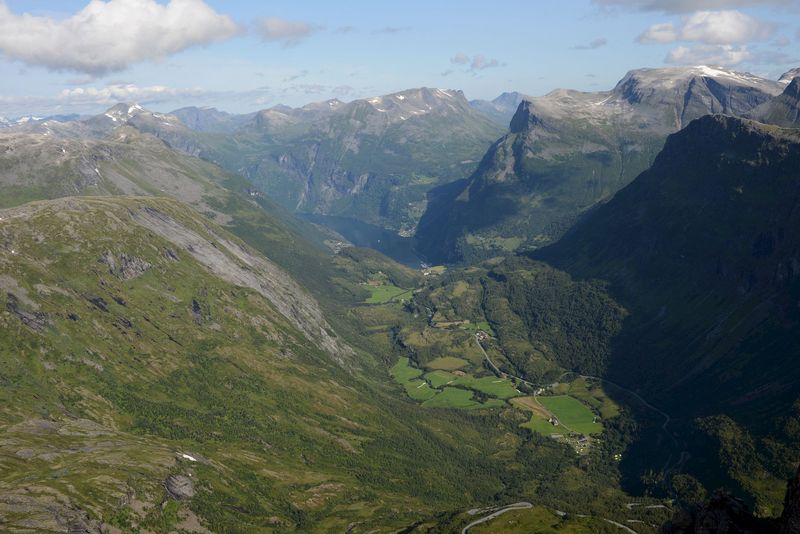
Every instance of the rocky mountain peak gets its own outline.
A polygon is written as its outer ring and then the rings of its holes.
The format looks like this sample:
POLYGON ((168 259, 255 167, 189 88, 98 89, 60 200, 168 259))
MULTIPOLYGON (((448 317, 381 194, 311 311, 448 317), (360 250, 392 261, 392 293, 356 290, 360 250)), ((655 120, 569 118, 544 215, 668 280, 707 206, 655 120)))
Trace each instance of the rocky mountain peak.
POLYGON ((792 79, 781 94, 764 103, 755 109, 749 116, 759 121, 767 124, 771 124, 783 127, 794 128, 800 126, 800 76, 792 79))
POLYGON ((120 120, 127 120, 141 113, 147 112, 144 108, 137 104, 119 103, 109 108, 105 113, 105 115, 113 119, 120 120))
POLYGON ((613 90, 615 94, 634 104, 649 101, 654 97, 668 93, 685 93, 691 90, 698 84, 711 87, 720 86, 730 87, 751 88, 773 95, 778 94, 781 88, 777 83, 748 73, 743 73, 717 67, 702 66, 689 67, 647 68, 629 71, 613 90))
POLYGON ((515 114, 512 119, 509 127, 512 134, 525 132, 535 125, 541 125, 542 121, 534 112, 533 108, 534 106, 532 102, 528 100, 523 100, 519 105, 515 114))
POLYGON ((779 83, 788 84, 795 78, 800 77, 800 67, 798 67, 790 70, 781 75, 778 81, 779 83))
POLYGON ((503 106, 512 105, 516 107, 526 96, 518 92, 505 92, 492 100, 492 103, 496 105, 503 106))
POLYGON ((798 77, 793 78, 782 95, 793 98, 797 101, 800 100, 800 73, 798 73, 798 77))

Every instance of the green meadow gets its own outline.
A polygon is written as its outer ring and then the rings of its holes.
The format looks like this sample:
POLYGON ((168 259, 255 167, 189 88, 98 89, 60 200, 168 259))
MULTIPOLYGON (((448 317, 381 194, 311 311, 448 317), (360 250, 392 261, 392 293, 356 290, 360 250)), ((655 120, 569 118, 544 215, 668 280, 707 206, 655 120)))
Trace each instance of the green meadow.
POLYGON ((555 415, 564 427, 576 432, 587 435, 600 432, 602 429, 602 425, 595 421, 595 416, 589 408, 578 400, 571 396, 561 395, 562 396, 542 397, 538 397, 538 401, 548 410, 555 415))
POLYGON ((394 301, 399 298, 409 298, 412 294, 412 290, 405 289, 392 285, 388 285, 373 286, 365 286, 372 294, 364 303, 371 304, 383 304, 394 301))

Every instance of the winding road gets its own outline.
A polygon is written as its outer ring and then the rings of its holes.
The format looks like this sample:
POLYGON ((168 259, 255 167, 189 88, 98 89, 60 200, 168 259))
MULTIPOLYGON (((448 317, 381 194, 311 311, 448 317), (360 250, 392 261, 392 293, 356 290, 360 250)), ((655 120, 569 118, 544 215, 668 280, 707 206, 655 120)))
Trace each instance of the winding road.
POLYGON ((467 534, 470 528, 492 520, 507 512, 514 510, 528 509, 534 506, 528 502, 520 502, 506 506, 482 518, 472 522, 465 526, 462 530, 462 534, 467 534))
MULTIPOLYGON (((533 507, 532 503, 523 501, 509 505, 503 507, 495 510, 491 513, 466 525, 460 533, 467 534, 470 529, 476 526, 493 520, 509 511, 518 510, 529 509, 533 507)), ((623 524, 613 520, 605 518, 597 518, 615 526, 631 534, 638 534, 638 532, 623 524)), ((559 510, 551 510, 561 518, 569 514, 559 510)), ((575 517, 588 518, 594 517, 584 514, 575 514, 575 517)), ((471 514, 480 512, 477 510, 468 512, 471 514)))
MULTIPOLYGON (((653 405, 646 400, 637 393, 618 384, 603 378, 589 375, 576 375, 581 378, 592 379, 612 386, 622 391, 627 393, 639 401, 646 408, 656 413, 664 419, 661 429, 672 441, 675 446, 679 446, 676 436, 669 431, 668 427, 671 421, 671 416, 653 405)), ((535 384, 517 376, 501 371, 490 358, 481 343, 480 338, 481 334, 480 332, 475 335, 476 342, 484 356, 486 361, 490 367, 496 374, 512 378, 534 388, 539 388, 545 386, 541 384, 535 384)), ((687 451, 682 451, 676 466, 679 470, 690 456, 687 451)), ((672 456, 670 455, 662 471, 666 473, 670 467, 672 456)), ((537 404, 543 408, 546 413, 551 413, 536 400, 537 404)))
MULTIPOLYGON (((671 421, 671 417, 666 413, 651 404, 635 392, 608 380, 603 378, 589 375, 576 375, 582 378, 596 380, 613 386, 629 394, 638 400, 642 405, 658 414, 665 419, 661 429, 677 444, 677 439, 666 429, 671 421)), ((483 347, 476 333, 476 342, 484 356, 485 359, 494 372, 500 375, 504 375, 535 388, 543 387, 543 384, 535 384, 517 376, 501 371, 490 358, 483 347)), ((563 376, 567 374, 573 374, 567 371, 563 376)))

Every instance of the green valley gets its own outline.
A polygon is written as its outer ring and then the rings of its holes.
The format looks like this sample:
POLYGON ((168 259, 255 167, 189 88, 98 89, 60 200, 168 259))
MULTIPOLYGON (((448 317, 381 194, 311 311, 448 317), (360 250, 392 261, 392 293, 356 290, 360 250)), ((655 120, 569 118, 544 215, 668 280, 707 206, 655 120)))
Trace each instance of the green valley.
POLYGON ((594 0, 543 12, 521 4, 353 6, 164 0, 94 0, 78 11, 49 0, 35 7, 0 0, 0 71, 7 82, 0 97, 0 398, 0 532, 89 534, 286 533, 614 533, 800 533, 800 69, 787 70, 797 13, 784 1, 679 3, 594 0), (594 90, 627 69, 606 54, 635 52, 663 66, 630 70, 609 90, 594 90), (506 89, 512 83, 550 93, 535 97, 506 89), (558 71, 578 89, 557 89, 551 71, 558 71), (432 86, 455 83, 476 94, 432 86))

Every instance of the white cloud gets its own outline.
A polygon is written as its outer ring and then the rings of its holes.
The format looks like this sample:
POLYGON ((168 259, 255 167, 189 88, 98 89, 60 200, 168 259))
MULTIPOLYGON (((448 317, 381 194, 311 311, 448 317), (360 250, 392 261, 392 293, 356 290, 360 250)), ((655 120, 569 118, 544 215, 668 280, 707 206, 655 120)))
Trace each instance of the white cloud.
POLYGON ((201 0, 172 0, 163 5, 153 0, 92 0, 79 12, 64 20, 26 14, 18 15, 11 12, 4 0, 0 0, 0 53, 9 58, 59 71, 66 70, 98 75, 122 70, 133 63, 162 58, 197 45, 204 45, 231 37, 241 30, 229 17, 217 13, 201 0))
POLYGON ((144 104, 161 102, 177 98, 196 97, 205 95, 206 91, 199 89, 180 89, 163 86, 156 86, 140 87, 134 84, 117 84, 98 88, 94 87, 80 87, 72 89, 64 89, 60 94, 57 100, 67 105, 111 105, 121 102, 135 102, 144 104))
POLYGON ((310 74, 308 70, 303 70, 286 77, 285 77, 283 81, 286 82, 292 82, 302 78, 306 77, 310 74))
POLYGON ((775 31, 775 26, 768 23, 734 10, 726 11, 700 11, 691 15, 682 17, 680 25, 676 27, 671 23, 665 23, 653 25, 637 38, 640 43, 665 43, 679 41, 698 42, 713 45, 731 45, 769 39, 775 31))
POLYGON ((497 67, 501 65, 497 59, 489 59, 484 56, 479 54, 479 55, 474 56, 470 65, 470 69, 474 71, 497 67))
POLYGON ((702 10, 719 10, 758 6, 781 6, 790 5, 793 0, 592 0, 596 4, 611 7, 615 6, 647 11, 658 11, 670 13, 687 13, 702 10))
POLYGON ((474 73, 483 70, 502 66, 500 62, 496 59, 488 58, 482 54, 480 54, 470 57, 463 53, 459 53, 450 59, 451 63, 468 67, 468 70, 474 73))
POLYGON ((32 115, 39 116, 68 113, 96 114, 120 102, 137 103, 149 108, 172 109, 189 105, 211 105, 219 107, 229 106, 247 112, 279 103, 305 104, 309 101, 335 97, 350 98, 374 93, 374 88, 357 88, 347 85, 332 86, 319 84, 292 83, 278 87, 263 86, 247 90, 216 91, 199 88, 179 88, 163 86, 139 86, 127 83, 114 83, 103 86, 93 86, 70 88, 53 95, 26 96, 20 95, 0 95, 0 116, 13 117, 32 115))
POLYGON ((608 40, 605 38, 597 38, 586 44, 582 44, 571 47, 576 50, 592 50, 600 48, 605 46, 608 44, 608 40))
POLYGON ((666 43, 676 41, 680 39, 680 31, 671 23, 661 23, 653 25, 649 28, 637 38, 638 42, 643 43, 666 43))
POLYGON ((411 27, 405 26, 403 27, 387 26, 374 31, 373 30, 373 34, 393 34, 405 32, 411 30, 411 27))
POLYGON ((302 21, 296 21, 288 20, 276 17, 266 17, 259 21, 257 27, 258 32, 265 41, 278 42, 282 42, 286 47, 296 45, 316 32, 319 28, 302 21))
POLYGON ((666 63, 678 65, 698 65, 702 64, 707 65, 734 66, 749 60, 753 57, 752 52, 745 46, 719 45, 699 45, 691 47, 680 46, 669 52, 665 60, 666 63))
POLYGON ((53 96, 22 96, 0 95, 0 115, 26 115, 30 114, 43 115, 67 112, 96 112, 120 102, 136 102, 144 105, 190 99, 204 99, 221 95, 217 93, 211 93, 202 89, 174 88, 163 86, 150 86, 142 87, 132 84, 119 83, 98 87, 78 87, 64 90, 53 96))

